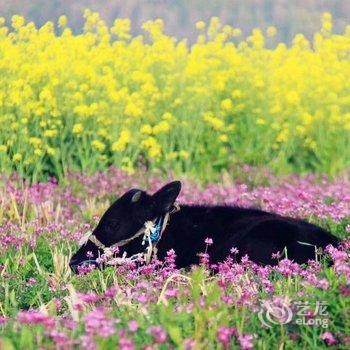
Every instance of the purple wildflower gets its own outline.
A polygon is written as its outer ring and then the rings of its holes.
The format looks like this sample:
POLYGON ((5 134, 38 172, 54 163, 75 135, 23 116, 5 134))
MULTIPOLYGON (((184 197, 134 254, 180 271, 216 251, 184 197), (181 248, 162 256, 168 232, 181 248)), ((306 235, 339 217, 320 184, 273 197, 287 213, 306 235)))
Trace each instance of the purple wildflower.
POLYGON ((326 332, 321 335, 321 339, 325 341, 324 342, 329 346, 332 346, 336 344, 337 344, 337 342, 332 333, 328 331, 326 332))
POLYGON ((234 335, 237 335, 237 333, 236 329, 232 328, 225 327, 221 327, 218 331, 217 340, 226 348, 230 345, 231 339, 234 335))
POLYGON ((211 238, 207 238, 205 239, 205 243, 207 246, 211 246, 213 243, 213 239, 211 238))
POLYGON ((94 335, 98 335, 104 338, 108 338, 115 334, 114 321, 107 319, 105 309, 96 309, 91 312, 85 318, 85 325, 87 333, 91 336, 94 335))
POLYGON ((253 335, 239 335, 238 338, 238 340, 240 344, 242 350, 249 350, 253 349, 253 335))
POLYGON ((160 326, 156 326, 148 328, 150 329, 147 331, 153 336, 156 343, 159 344, 165 343, 167 339, 167 335, 164 329, 160 326))
POLYGON ((138 322, 135 320, 133 320, 129 322, 129 330, 132 332, 137 332, 137 331, 139 328, 138 322))

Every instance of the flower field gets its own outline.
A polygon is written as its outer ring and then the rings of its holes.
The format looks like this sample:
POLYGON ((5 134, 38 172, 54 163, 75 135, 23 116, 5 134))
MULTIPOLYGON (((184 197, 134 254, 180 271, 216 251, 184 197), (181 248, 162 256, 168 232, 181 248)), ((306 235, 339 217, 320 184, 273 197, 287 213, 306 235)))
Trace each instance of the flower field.
POLYGON ((0 350, 36 350, 115 349, 128 350, 295 349, 350 348, 350 182, 348 174, 350 161, 350 25, 341 36, 332 32, 332 15, 326 12, 312 41, 298 33, 290 46, 275 40, 277 28, 255 29, 248 37, 238 28, 222 24, 216 16, 208 23, 197 21, 198 38, 194 43, 166 35, 166 25, 160 19, 144 23, 142 36, 134 36, 130 19, 119 19, 109 28, 98 13, 86 10, 82 33, 73 33, 67 17, 61 16, 57 23, 48 22, 40 28, 20 16, 13 16, 10 24, 0 18, 0 350), (154 260, 148 265, 127 264, 98 271, 91 266, 80 268, 80 274, 73 275, 68 264, 82 237, 95 226, 109 205, 128 189, 138 187, 152 193, 171 179, 181 179, 183 186, 179 204, 220 204, 254 207, 316 223, 343 240, 340 247, 328 246, 323 255, 316 253, 316 260, 302 266, 275 252, 276 266, 263 267, 252 263, 247 255, 238 261, 237 248, 232 247, 230 256, 221 264, 212 264, 208 252, 213 232, 208 232, 196 266, 186 270, 176 268, 176 251, 170 250, 165 261, 154 260))
POLYGON ((179 203, 219 203, 258 207, 285 215, 305 218, 321 225, 345 240, 341 249, 330 248, 326 260, 311 262, 304 268, 287 259, 281 259, 276 267, 259 267, 245 258, 236 262, 234 248, 231 256, 223 263, 213 267, 205 251, 211 240, 203 241, 203 255, 199 258, 200 266, 187 271, 176 270, 176 252, 170 250, 165 262, 156 261, 139 269, 134 265, 110 267, 103 271, 92 271, 88 268, 77 276, 72 276, 67 265, 71 252, 77 250, 77 241, 93 226, 112 200, 129 188, 137 186, 154 191, 164 183, 161 179, 153 177, 141 181, 138 175, 130 176, 117 169, 112 170, 89 177, 74 174, 68 175, 69 187, 62 187, 54 181, 29 185, 14 177, 7 179, 7 184, 0 188, 0 239, 2 248, 0 258, 0 349, 7 349, 134 349, 224 349, 321 348, 336 345, 338 349, 348 349, 350 342, 349 310, 350 306, 350 262, 346 251, 349 247, 350 215, 350 185, 343 181, 330 181, 326 178, 319 180, 312 176, 302 178, 295 176, 282 179, 266 174, 267 183, 253 186, 252 169, 247 169, 247 184, 209 185, 204 188, 185 180, 179 203), (279 312, 270 314, 271 309, 267 308, 265 313, 260 312, 262 305, 273 307, 279 312), (287 311, 300 316, 299 320, 290 320, 287 311), (303 317, 297 310, 300 304, 304 305, 303 317), (326 262, 333 261, 333 267, 326 262))
POLYGON ((343 35, 332 34, 332 16, 328 12, 324 16, 320 30, 310 42, 301 34, 297 35, 290 47, 273 39, 277 29, 271 26, 265 31, 257 29, 250 35, 243 38, 240 29, 221 24, 215 17, 208 23, 197 22, 198 40, 193 44, 165 35, 162 19, 143 23, 144 36, 132 37, 129 19, 118 19, 109 29, 97 13, 86 10, 85 15, 86 21, 81 35, 73 34, 66 16, 60 17, 57 24, 49 22, 38 30, 33 22, 26 23, 23 17, 15 16, 7 27, 4 18, 0 18, 0 168, 8 173, 15 171, 28 178, 40 180, 54 176, 62 180, 70 169, 89 173, 105 169, 115 163, 130 174, 141 166, 164 171, 170 168, 179 174, 184 172, 206 180, 213 180, 221 172, 238 164, 265 165, 279 173, 316 172, 334 175, 349 167, 350 129, 350 26, 343 35))

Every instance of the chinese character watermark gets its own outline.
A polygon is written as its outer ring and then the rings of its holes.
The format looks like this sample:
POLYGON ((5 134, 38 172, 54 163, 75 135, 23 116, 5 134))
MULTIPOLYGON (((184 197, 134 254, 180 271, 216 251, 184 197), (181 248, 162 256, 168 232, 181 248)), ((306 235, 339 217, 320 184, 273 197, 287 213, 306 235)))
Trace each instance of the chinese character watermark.
POLYGON ((264 301, 261 305, 258 316, 262 324, 269 328, 270 328, 275 324, 294 324, 302 326, 313 326, 325 328, 328 328, 329 324, 329 314, 327 310, 327 303, 323 301, 316 301, 314 304, 307 301, 296 301, 291 304, 280 298, 272 301, 264 301))

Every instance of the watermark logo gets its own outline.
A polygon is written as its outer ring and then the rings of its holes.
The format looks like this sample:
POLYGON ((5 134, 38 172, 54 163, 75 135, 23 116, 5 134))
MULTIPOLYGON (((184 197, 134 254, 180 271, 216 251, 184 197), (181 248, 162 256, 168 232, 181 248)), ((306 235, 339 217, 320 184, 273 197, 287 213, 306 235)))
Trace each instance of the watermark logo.
POLYGON ((286 324, 292 322, 293 314, 292 309, 288 306, 286 302, 281 302, 281 301, 277 303, 272 301, 265 301, 262 305, 259 311, 258 316, 263 325, 270 328, 275 324, 286 324))
POLYGON ((274 325, 278 324, 282 325, 287 324, 294 324, 302 326, 313 326, 325 328, 328 328, 329 324, 329 314, 327 310, 327 303, 322 301, 317 301, 313 304, 306 301, 296 301, 291 304, 281 298, 276 298, 273 300, 268 300, 263 302, 258 313, 258 317, 263 325, 270 328, 274 325))

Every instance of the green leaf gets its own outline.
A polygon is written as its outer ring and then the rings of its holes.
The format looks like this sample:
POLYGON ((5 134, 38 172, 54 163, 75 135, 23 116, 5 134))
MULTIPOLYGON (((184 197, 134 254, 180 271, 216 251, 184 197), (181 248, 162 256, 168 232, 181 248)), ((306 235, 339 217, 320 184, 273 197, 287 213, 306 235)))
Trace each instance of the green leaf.
POLYGON ((20 340, 20 344, 19 348, 28 350, 33 348, 34 342, 34 337, 33 339, 34 332, 33 334, 32 330, 27 327, 23 327, 21 333, 20 340))
POLYGON ((169 326, 167 326, 167 330, 170 337, 173 342, 178 346, 180 346, 181 345, 183 341, 181 329, 180 327, 173 325, 169 326))
POLYGON ((0 338, 0 349, 5 350, 15 350, 15 347, 12 342, 9 338, 0 338))

